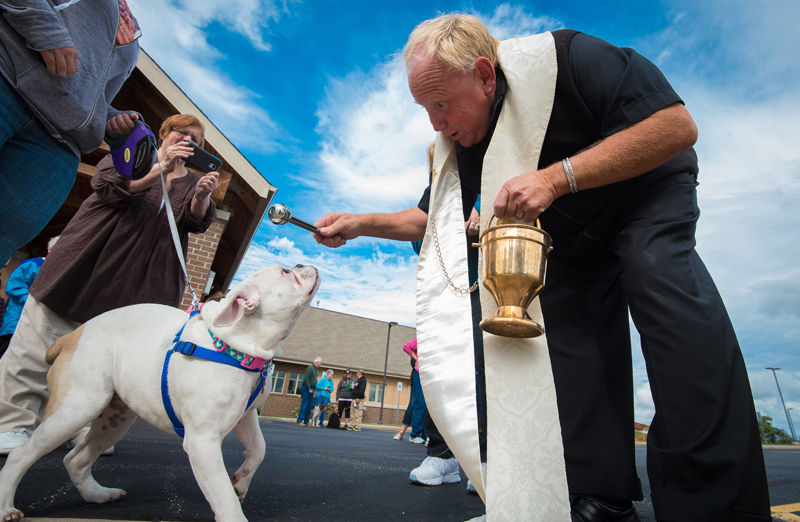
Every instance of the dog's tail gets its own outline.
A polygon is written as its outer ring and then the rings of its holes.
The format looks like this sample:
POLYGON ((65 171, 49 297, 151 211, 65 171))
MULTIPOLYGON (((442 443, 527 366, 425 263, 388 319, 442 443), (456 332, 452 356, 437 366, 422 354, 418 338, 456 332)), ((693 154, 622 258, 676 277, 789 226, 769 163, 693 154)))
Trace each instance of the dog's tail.
POLYGON ((45 360, 47 364, 52 365, 60 354, 63 352, 68 353, 72 355, 76 349, 84 328, 85 324, 83 324, 73 332, 63 336, 56 340, 46 351, 45 360))

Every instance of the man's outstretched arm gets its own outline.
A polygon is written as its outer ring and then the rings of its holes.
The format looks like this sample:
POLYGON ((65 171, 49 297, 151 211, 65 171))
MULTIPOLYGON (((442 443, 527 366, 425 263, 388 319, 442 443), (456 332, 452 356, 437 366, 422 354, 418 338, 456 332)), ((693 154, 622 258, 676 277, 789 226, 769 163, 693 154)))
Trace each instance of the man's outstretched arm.
POLYGON ((413 207, 406 210, 387 214, 372 213, 368 214, 352 214, 333 212, 325 215, 314 224, 319 228, 319 234, 313 234, 316 241, 320 244, 333 248, 337 248, 343 245, 347 240, 362 236, 376 237, 401 241, 414 241, 421 240, 424 236, 427 223, 427 214, 417 207, 413 207))

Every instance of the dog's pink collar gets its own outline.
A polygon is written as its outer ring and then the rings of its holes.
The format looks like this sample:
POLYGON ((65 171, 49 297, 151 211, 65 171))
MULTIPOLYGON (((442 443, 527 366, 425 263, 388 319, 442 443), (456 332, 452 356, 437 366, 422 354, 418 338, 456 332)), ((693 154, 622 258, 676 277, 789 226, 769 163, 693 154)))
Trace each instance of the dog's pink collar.
POLYGON ((263 370, 264 367, 267 361, 262 358, 254 357, 231 348, 227 343, 217 337, 208 328, 208 331, 213 341, 213 345, 216 350, 230 356, 239 361, 242 367, 252 370, 263 370))

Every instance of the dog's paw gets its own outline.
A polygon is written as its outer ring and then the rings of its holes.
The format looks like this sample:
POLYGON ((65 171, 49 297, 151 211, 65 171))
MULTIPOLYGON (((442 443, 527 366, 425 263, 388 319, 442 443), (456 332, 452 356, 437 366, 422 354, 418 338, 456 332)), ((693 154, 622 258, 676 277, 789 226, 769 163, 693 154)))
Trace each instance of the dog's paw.
POLYGON ((86 502, 97 503, 107 503, 116 501, 126 494, 125 490, 114 488, 107 488, 99 486, 88 492, 80 492, 86 502))
POLYGON ((248 476, 250 472, 249 473, 249 469, 243 468, 238 469, 231 478, 231 481, 234 486, 235 485, 241 480, 248 476))
POLYGON ((3 521, 8 522, 15 520, 18 520, 24 517, 24 513, 13 507, 7 508, 2 510, 2 517, 3 521))
POLYGON ((249 488, 250 479, 244 480, 250 473, 248 469, 244 469, 240 468, 231 478, 231 482, 234 488, 235 493, 242 504, 249 488))

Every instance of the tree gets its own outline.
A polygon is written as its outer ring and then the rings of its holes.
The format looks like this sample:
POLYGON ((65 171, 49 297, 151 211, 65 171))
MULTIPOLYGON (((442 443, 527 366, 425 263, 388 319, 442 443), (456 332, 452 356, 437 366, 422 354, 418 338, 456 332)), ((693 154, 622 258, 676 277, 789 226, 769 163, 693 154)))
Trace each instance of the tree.
POLYGON ((761 431, 767 444, 791 444, 792 440, 788 433, 781 429, 772 426, 772 418, 767 415, 762 415, 759 422, 761 431))

